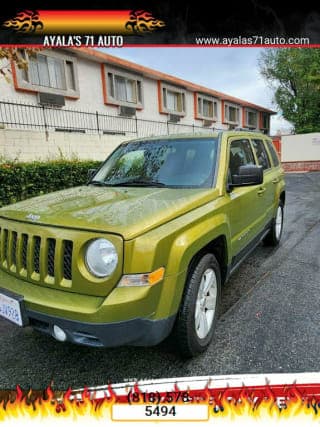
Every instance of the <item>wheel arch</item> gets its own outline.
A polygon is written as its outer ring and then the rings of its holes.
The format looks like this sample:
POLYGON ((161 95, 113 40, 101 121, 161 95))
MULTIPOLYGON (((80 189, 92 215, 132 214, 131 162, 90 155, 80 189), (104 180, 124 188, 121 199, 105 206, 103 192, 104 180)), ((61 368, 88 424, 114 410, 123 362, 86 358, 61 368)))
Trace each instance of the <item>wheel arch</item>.
POLYGON ((190 246, 184 248, 183 257, 184 270, 177 276, 175 289, 170 292, 171 296, 169 300, 167 299, 168 293, 163 294, 159 303, 159 307, 166 305, 166 310, 173 314, 178 312, 182 299, 186 283, 192 269, 202 257, 205 253, 210 253, 214 254, 220 267, 221 277, 222 284, 224 283, 227 277, 228 270, 229 256, 230 251, 229 250, 230 238, 228 241, 228 229, 227 224, 221 224, 220 233, 216 229, 216 234, 210 238, 204 239, 204 237, 200 238, 190 246), (161 299, 165 297, 165 301, 161 299))
POLYGON ((223 284, 226 280, 228 267, 228 253, 227 240, 226 235, 222 234, 216 237, 202 248, 196 253, 194 254, 189 263, 187 271, 187 278, 190 273, 201 258, 207 253, 211 253, 215 256, 220 267, 221 273, 221 279, 223 284))

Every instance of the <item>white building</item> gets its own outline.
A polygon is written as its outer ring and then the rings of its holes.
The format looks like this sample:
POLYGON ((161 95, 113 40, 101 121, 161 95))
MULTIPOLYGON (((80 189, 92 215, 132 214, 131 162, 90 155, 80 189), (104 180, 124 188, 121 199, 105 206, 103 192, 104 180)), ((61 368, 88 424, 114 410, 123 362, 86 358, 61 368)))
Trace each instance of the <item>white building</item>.
POLYGON ((35 132, 45 135, 46 145, 34 146, 23 149, 19 156, 23 159, 29 159, 33 151, 35 156, 42 157, 56 154, 57 147, 67 155, 76 154, 80 157, 87 157, 94 152, 93 158, 104 157, 112 148, 122 140, 139 136, 198 131, 211 132, 215 129, 230 129, 239 127, 269 132, 271 110, 222 93, 113 56, 94 49, 78 48, 41 50, 36 57, 30 57, 28 70, 19 69, 12 63, 13 84, 9 86, 4 79, 0 79, 0 125, 3 129, 2 148, 0 155, 12 155, 12 145, 9 140, 14 139, 18 147, 17 129, 24 129, 24 138, 29 137, 32 146, 35 132), (88 150, 88 135, 92 144, 96 144, 94 149, 88 150), (78 134, 77 145, 73 147, 74 133, 78 134), (62 138, 61 133, 69 134, 62 138))

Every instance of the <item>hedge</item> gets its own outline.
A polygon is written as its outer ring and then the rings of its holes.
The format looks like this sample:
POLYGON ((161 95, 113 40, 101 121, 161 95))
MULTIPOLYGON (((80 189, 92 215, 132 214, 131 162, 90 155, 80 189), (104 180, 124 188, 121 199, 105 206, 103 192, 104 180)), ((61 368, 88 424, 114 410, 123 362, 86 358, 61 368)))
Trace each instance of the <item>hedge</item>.
POLYGON ((87 176, 89 168, 97 168, 101 162, 94 161, 83 161, 75 160, 71 161, 65 160, 57 160, 46 162, 34 162, 26 163, 8 162, 0 164, 0 206, 26 199, 35 196, 54 191, 81 185, 87 182, 87 176))

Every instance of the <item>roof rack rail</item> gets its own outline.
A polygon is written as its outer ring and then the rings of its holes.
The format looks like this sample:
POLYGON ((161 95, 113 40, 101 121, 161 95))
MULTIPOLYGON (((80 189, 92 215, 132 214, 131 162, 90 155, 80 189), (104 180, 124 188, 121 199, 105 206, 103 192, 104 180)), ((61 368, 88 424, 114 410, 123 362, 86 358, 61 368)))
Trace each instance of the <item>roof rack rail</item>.
POLYGON ((259 130, 253 129, 244 128, 240 127, 237 127, 232 130, 237 131, 252 132, 259 132, 259 130))
POLYGON ((214 130, 218 132, 222 131, 221 132, 226 131, 226 129, 224 128, 213 127, 214 130))

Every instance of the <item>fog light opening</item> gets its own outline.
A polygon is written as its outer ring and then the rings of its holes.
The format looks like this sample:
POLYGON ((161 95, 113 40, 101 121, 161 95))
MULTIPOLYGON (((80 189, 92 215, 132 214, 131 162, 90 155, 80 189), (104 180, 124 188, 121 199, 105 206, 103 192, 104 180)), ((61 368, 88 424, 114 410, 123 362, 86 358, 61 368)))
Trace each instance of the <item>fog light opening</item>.
POLYGON ((59 326, 55 325, 53 327, 53 337, 57 340, 63 342, 67 340, 67 336, 66 334, 59 326))

